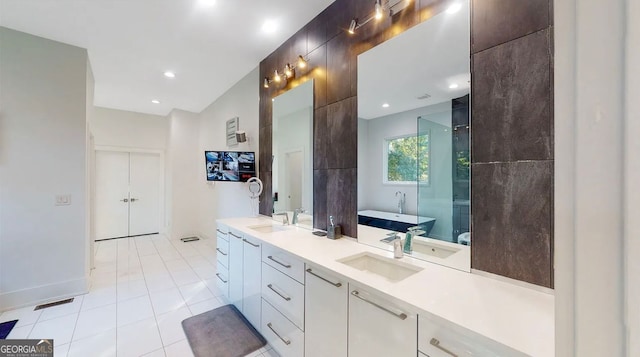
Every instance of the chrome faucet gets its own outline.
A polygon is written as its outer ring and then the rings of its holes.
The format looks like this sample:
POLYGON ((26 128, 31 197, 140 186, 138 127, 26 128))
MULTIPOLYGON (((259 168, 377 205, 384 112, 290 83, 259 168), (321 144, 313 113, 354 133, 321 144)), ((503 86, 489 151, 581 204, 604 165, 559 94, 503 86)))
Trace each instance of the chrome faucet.
POLYGON ((395 195, 398 199, 398 212, 399 214, 403 214, 403 207, 406 199, 406 195, 400 191, 396 191, 395 195))
POLYGON ((299 222, 299 215, 305 212, 306 211, 302 208, 299 208, 294 210, 293 216, 291 224, 293 225, 297 225, 299 222))
POLYGON ((282 223, 283 221, 283 225, 290 225, 289 220, 287 212, 281 212, 279 213, 274 213, 273 216, 282 216, 284 217, 282 223))

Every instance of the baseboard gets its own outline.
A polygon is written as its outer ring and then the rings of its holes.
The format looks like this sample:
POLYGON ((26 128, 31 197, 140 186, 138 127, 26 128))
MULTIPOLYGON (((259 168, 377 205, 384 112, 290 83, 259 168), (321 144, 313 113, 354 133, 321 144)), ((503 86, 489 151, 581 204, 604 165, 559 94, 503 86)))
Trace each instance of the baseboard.
POLYGON ((47 303, 64 299, 87 293, 88 291, 88 278, 82 278, 51 284, 43 285, 36 287, 10 292, 0 294, 0 312, 38 304, 47 303))

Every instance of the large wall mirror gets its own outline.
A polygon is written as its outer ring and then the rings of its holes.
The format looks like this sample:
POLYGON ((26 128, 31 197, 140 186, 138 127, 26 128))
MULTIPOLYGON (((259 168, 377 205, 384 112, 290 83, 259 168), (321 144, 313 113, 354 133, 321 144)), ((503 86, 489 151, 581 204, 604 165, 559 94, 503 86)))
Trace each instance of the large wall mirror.
POLYGON ((408 229, 416 231, 411 256, 467 271, 470 271, 470 129, 470 14, 468 1, 459 1, 460 7, 452 7, 358 56, 358 242, 392 251, 391 239, 384 239, 396 231, 403 239, 408 229))
POLYGON ((285 212, 290 223, 305 228, 313 229, 313 139, 313 80, 309 80, 289 90, 273 99, 272 182, 273 206, 274 218, 282 219, 285 212))

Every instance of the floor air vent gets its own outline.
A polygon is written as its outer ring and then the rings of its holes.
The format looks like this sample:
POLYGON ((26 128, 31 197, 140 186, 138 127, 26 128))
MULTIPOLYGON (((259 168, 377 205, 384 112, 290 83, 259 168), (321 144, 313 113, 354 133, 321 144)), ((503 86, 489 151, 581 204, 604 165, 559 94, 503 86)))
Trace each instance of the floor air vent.
POLYGON ((54 302, 45 304, 39 305, 35 307, 34 311, 47 308, 61 305, 73 302, 74 300, 74 298, 69 298, 71 299, 67 299, 54 302))
POLYGON ((187 237, 185 238, 181 238, 180 240, 186 243, 187 242, 197 241, 200 240, 198 237, 187 237))

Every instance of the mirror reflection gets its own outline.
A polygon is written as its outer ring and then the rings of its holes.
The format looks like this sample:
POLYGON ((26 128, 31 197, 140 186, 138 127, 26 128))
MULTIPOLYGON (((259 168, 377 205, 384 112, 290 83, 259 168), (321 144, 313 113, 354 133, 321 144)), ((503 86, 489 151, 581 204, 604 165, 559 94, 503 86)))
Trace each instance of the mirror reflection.
POLYGON ((358 61, 358 240, 363 243, 393 251, 393 240, 400 236, 405 254, 463 270, 470 270, 470 248, 471 240, 469 232, 470 150, 469 130, 470 120, 470 46, 469 3, 465 0, 459 11, 453 13, 443 12, 360 55, 358 61))
POLYGON ((313 228, 313 218, 312 214, 313 202, 313 149, 312 145, 313 125, 313 81, 310 80, 278 96, 273 99, 273 121, 272 152, 273 156, 272 171, 273 208, 274 218, 282 221, 286 219, 290 224, 311 229, 313 228))

